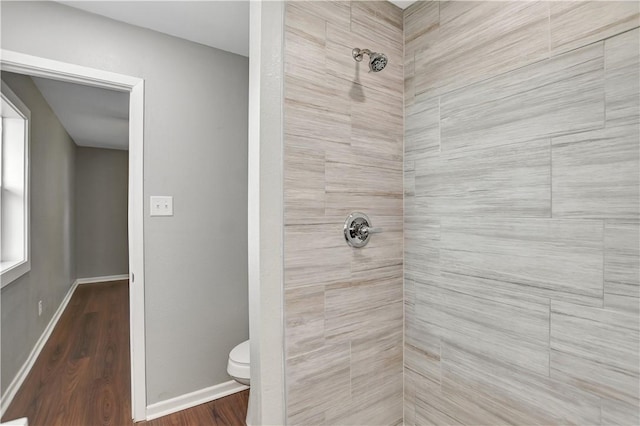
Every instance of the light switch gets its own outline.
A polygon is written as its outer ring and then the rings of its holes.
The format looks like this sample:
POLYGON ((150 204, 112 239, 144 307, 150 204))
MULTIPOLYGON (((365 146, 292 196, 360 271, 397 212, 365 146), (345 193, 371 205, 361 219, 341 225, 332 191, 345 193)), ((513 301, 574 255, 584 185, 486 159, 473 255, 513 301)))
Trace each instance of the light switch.
POLYGON ((150 216, 173 216, 173 196, 150 196, 150 216))

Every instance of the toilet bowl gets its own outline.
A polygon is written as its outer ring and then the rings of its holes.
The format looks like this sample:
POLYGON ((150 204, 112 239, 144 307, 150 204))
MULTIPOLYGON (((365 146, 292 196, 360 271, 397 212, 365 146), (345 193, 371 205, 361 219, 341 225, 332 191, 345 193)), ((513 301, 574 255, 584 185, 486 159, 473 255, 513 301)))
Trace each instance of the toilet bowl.
POLYGON ((228 374, 240 383, 249 386, 250 384, 250 347, 249 340, 241 343, 233 348, 229 355, 227 369, 228 374))
MULTIPOLYGON (((236 381, 246 386, 250 386, 250 341, 248 340, 241 343, 233 348, 229 355, 227 369, 228 374, 236 381)), ((247 425, 251 425, 251 394, 249 394, 249 399, 248 403, 246 421, 247 425)))

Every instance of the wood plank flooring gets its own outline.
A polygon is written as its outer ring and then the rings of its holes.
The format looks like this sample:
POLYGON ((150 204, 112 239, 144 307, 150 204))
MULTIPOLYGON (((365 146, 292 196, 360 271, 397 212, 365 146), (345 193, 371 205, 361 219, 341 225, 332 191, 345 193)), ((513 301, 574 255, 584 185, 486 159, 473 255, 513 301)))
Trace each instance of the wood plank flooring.
MULTIPOLYGON (((2 421, 28 416, 30 426, 88 426, 99 425, 132 426, 130 400, 129 317, 128 281, 117 281, 106 283, 79 286, 27 378, 3 417, 2 421)), ((248 400, 248 390, 218 400, 151 421, 137 424, 148 426, 216 425, 244 425, 248 400)))

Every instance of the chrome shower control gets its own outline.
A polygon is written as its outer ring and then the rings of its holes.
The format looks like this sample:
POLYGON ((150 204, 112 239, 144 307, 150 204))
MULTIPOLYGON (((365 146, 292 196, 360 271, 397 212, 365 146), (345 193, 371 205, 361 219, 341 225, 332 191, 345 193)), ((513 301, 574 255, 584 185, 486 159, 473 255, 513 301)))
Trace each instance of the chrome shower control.
POLYGON ((350 246, 357 248, 365 246, 369 241, 371 234, 383 232, 381 228, 372 227, 369 217, 363 213, 357 212, 352 212, 347 218, 344 225, 344 235, 347 242, 350 246))

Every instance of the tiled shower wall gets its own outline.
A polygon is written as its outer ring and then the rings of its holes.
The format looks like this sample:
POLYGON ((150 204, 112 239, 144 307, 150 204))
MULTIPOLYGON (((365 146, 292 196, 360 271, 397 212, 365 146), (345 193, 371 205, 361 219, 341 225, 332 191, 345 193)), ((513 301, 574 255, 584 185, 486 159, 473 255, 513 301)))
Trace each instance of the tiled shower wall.
POLYGON ((285 200, 285 287, 287 423, 308 425, 329 424, 387 425, 402 423, 403 367, 403 273, 402 254, 403 234, 403 45, 402 10, 386 2, 314 2, 287 2, 285 21, 285 107, 284 112, 285 200), (374 226, 384 228, 383 233, 374 235, 367 247, 356 249, 347 246, 343 234, 343 222, 353 210, 368 214, 374 226), (353 47, 366 48, 386 54, 391 62, 381 73, 369 73, 367 62, 356 63, 351 54, 353 47))
POLYGON ((486 425, 505 424, 639 424, 639 172, 639 2, 428 2, 413 5, 404 12, 405 62, 405 348, 405 424, 448 424, 486 425))

